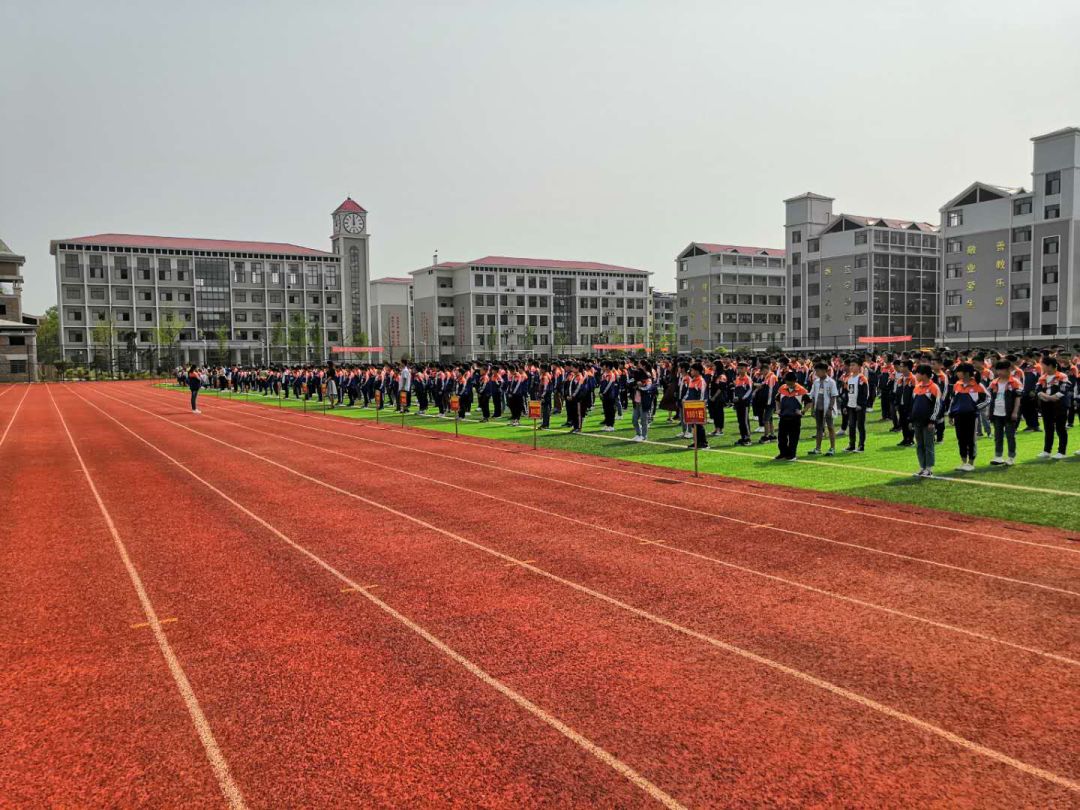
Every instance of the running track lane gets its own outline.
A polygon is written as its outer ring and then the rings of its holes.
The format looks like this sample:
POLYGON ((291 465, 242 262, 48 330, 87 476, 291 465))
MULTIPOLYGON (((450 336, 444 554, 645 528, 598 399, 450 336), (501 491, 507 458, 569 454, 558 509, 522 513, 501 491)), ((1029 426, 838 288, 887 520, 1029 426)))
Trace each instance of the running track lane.
POLYGON ((22 387, 19 394, 0 398, 0 420, 11 419, 17 397, 26 397, 13 428, 0 448, 0 491, 14 499, 6 504, 0 558, 4 587, 0 588, 0 776, 5 801, 15 806, 107 806, 222 805, 222 796, 182 701, 149 628, 132 628, 146 619, 104 521, 44 387, 22 387))
MULTIPOLYGON (((615 491, 609 474, 601 481, 567 479, 566 465, 553 465, 550 458, 536 459, 529 453, 495 459, 509 469, 499 470, 490 462, 460 463, 457 451, 447 459, 429 444, 410 451, 395 442, 396 437, 372 431, 338 432, 325 420, 300 418, 283 424, 276 418, 265 418, 253 407, 231 406, 225 411, 210 407, 207 424, 216 417, 237 421, 254 431, 281 431, 293 426, 301 430, 282 442, 324 443, 363 459, 387 462, 387 451, 396 452, 392 465, 481 491, 497 492, 493 482, 515 488, 514 500, 551 512, 591 518, 602 524, 628 516, 653 528, 645 536, 749 568, 876 603, 934 620, 985 632, 1036 649, 1046 649, 1076 659, 1080 654, 1080 612, 1075 609, 1080 597, 1031 588, 1026 585, 938 567, 821 542, 801 534, 779 534, 768 528, 760 529, 699 513, 714 508, 700 490, 688 489, 680 509, 670 508, 674 486, 630 479, 635 486, 628 498, 593 498, 589 503, 605 503, 603 512, 575 506, 584 495, 615 491), (522 477, 513 472, 522 465, 528 473, 522 477), (555 477, 569 481, 566 485, 551 481, 555 477)), ((1025 545, 942 533, 940 544, 991 545, 996 576, 1015 575, 1009 555, 1025 558, 1027 567, 1019 573, 1037 576, 1051 586, 1080 590, 1080 556, 1065 549, 1025 545)), ((829 523, 841 522, 840 534, 865 535, 867 522, 826 512, 829 523)), ((816 536, 830 530, 818 509, 811 531, 816 536)), ((907 527, 890 523, 872 527, 876 537, 882 529, 905 534, 907 527)), ((299 454, 320 451, 292 445, 299 454)), ((149 405, 149 398, 137 397, 131 401, 149 405)))
MULTIPOLYGON (((891 729, 885 733, 886 737, 882 738, 881 717, 869 717, 861 716, 859 720, 843 721, 839 727, 849 734, 853 734, 857 739, 853 740, 849 739, 842 743, 837 743, 838 748, 846 751, 851 749, 866 751, 868 746, 872 749, 877 748, 875 741, 887 740, 889 734, 896 735, 897 729, 891 729), (861 725, 864 730, 868 723, 876 729, 863 740, 863 734, 858 730, 861 725)), ((722 682, 717 684, 716 690, 727 698, 735 699, 741 696, 751 695, 760 696, 764 690, 760 682, 746 690, 739 690, 733 695, 726 693, 724 689, 731 690, 731 685, 740 677, 744 678, 761 679, 763 675, 766 682, 773 680, 775 673, 759 671, 764 668, 751 668, 751 672, 745 672, 746 667, 735 667, 738 673, 723 673, 722 682)), ((915 757, 920 760, 919 765, 911 765, 909 760, 908 765, 899 765, 890 758, 890 754, 896 751, 896 736, 888 749, 889 753, 882 752, 876 756, 870 758, 879 765, 884 762, 889 773, 894 775, 903 772, 907 774, 900 782, 905 783, 913 779, 920 783, 925 785, 929 774, 919 769, 927 763, 921 760, 921 756, 915 757), (885 759, 881 759, 883 755, 885 759)), ((707 673, 689 681, 696 684, 702 682, 702 678, 708 679, 716 675, 715 668, 732 662, 722 660, 718 661, 710 659, 712 654, 707 648, 699 651, 693 656, 694 663, 699 663, 704 660, 711 665, 707 669, 707 673)), ((231 465, 236 463, 235 458, 242 456, 247 456, 240 451, 232 452, 227 449, 222 448, 217 450, 210 449, 207 464, 215 464, 219 466, 227 459, 224 463, 231 465)), ((265 483, 262 479, 265 475, 265 470, 261 476, 257 473, 252 477, 250 485, 256 498, 260 488, 265 490, 265 483)), ((797 692, 806 684, 792 683, 781 678, 780 692, 788 692, 793 689, 797 692)), ((963 780, 969 773, 967 768, 961 766, 956 774, 950 768, 949 777, 945 781, 959 779, 963 780)), ((795 748, 799 747, 795 739, 788 734, 782 734, 778 737, 770 734, 768 739, 772 740, 773 753, 775 753, 775 739, 781 739, 790 740, 795 748)), ((818 707, 822 704, 821 694, 814 696, 802 695, 809 703, 814 705, 816 711, 823 711, 818 707)), ((824 728, 833 728, 832 723, 827 719, 822 726, 815 727, 813 737, 819 741, 824 738, 819 736, 824 728)), ((821 763, 822 751, 814 751, 812 744, 807 752, 812 762, 821 763)), ((760 722, 748 729, 742 726, 741 730, 743 734, 753 735, 760 733, 760 722)), ((241 486, 240 477, 235 473, 230 471, 227 476, 234 486, 241 486)), ((741 740, 733 744, 740 750, 744 750, 749 744, 746 740, 741 740)), ((300 493, 295 489, 301 485, 294 481, 293 485, 288 487, 291 491, 294 498, 300 493)), ((566 602, 566 595, 553 594, 550 599, 566 602)), ((763 692, 770 693, 778 685, 770 682, 763 692)), ((305 491, 304 500, 316 503, 314 495, 309 496, 305 491)), ((737 710, 730 713, 732 717, 741 718, 742 712, 737 710)), ((850 765, 836 764, 841 770, 850 769, 850 765)), ((824 711, 826 715, 836 707, 830 705, 824 711)), ((152 429, 152 420, 146 420, 147 429, 152 429)), ((537 586, 532 583, 526 583, 525 587, 531 589, 537 586)), ((575 615, 578 611, 584 610, 585 606, 574 608, 575 615)), ((133 422, 142 418, 132 414, 131 418, 133 422)), ((195 424, 199 424, 200 420, 188 417, 189 421, 193 419, 195 424)), ((901 755, 910 757, 910 751, 906 751, 901 755)), ((980 767, 985 767, 986 763, 982 762, 976 770, 980 767)), ((932 789, 940 790, 942 786, 938 785, 932 789)), ((441 555, 445 556, 449 552, 443 551, 441 555)), ((537 687, 548 686, 546 682, 537 687)), ((321 532, 315 532, 316 536, 321 536, 321 532)), ((914 736, 921 738, 924 735, 918 734, 914 736)), ((219 474, 224 475, 226 471, 222 470, 219 474)), ((181 441, 174 436, 173 441, 181 441)), ((606 683, 606 679, 601 679, 601 683, 606 683)), ((746 662, 735 661, 734 663, 738 664, 746 662)), ((356 479, 358 475, 354 474, 352 478, 356 479)), ((284 491, 286 487, 282 486, 280 490, 284 491)), ((366 478, 364 484, 370 483, 366 478)), ((105 407, 116 407, 111 404, 105 407)), ((965 789, 961 787, 957 789, 962 791, 965 789)), ((841 708, 851 709, 851 706, 841 708)), ((745 709, 745 702, 741 708, 745 709)), ((864 784, 863 791, 867 789, 864 784)), ((483 594, 488 590, 482 590, 483 594)), ((600 691, 605 687, 601 686, 600 691)), ((318 515, 319 510, 315 510, 318 515)), ((937 778, 941 778, 939 773, 937 778)), ((901 733, 905 730, 901 729, 901 733)))
MULTIPOLYGON (((406 628, 388 619, 355 592, 343 592, 339 583, 132 436, 67 391, 56 397, 113 516, 156 599, 172 605, 178 620, 169 631, 250 802, 256 806, 432 805, 596 804, 611 800, 627 807, 649 802, 650 795, 498 693, 406 628)), ((353 542, 366 543, 381 535, 376 527, 361 526, 348 533, 353 542)), ((271 515, 297 515, 295 499, 288 499, 271 515)))
MULTIPOLYGON (((892 616, 866 617, 862 611, 814 599, 792 599, 773 583, 737 583, 717 590, 714 571, 704 571, 692 561, 677 560, 669 567, 649 566, 648 557, 656 549, 642 550, 639 542, 599 544, 577 526, 558 525, 535 514, 527 514, 463 494, 460 473, 448 495, 456 497, 460 513, 454 525, 472 530, 471 537, 507 533, 511 546, 492 537, 492 544, 519 557, 537 557, 560 572, 569 571, 588 584, 694 627, 706 621, 711 631, 774 658, 782 660, 991 745, 1068 772, 1080 770, 1070 739, 1080 731, 1080 720, 1070 709, 1073 694, 1080 689, 1080 668, 1046 661, 1029 670, 1030 655, 933 630, 928 633, 892 616), (625 555, 635 556, 642 572, 627 582, 625 555), (491 532, 487 509, 499 509, 498 532, 491 532), (1019 739, 1028 734, 1033 737, 1026 747, 1019 739), (541 521, 548 531, 536 532, 541 521)), ((243 446, 269 456, 283 448, 292 451, 288 464, 328 478, 333 468, 341 472, 330 481, 348 487, 354 461, 332 448, 292 444, 288 436, 258 432, 243 446)), ((418 500, 402 492, 403 487, 424 486, 425 480, 410 480, 387 464, 363 493, 436 523, 439 507, 429 496, 418 500)), ((235 439, 239 422, 221 422, 208 414, 198 427, 227 441, 235 439)), ((485 483, 506 498, 525 497, 521 484, 492 477, 485 483)), ((1062 605, 1035 615, 1048 628, 1073 606, 1068 596, 1062 605)), ((648 531, 650 516, 634 516, 633 523, 648 531)))

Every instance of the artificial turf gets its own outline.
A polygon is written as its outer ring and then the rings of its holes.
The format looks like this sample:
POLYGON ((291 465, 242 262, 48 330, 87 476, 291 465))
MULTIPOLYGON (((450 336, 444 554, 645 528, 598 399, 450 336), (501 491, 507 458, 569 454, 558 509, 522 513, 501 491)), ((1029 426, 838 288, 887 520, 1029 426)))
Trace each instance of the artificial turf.
MULTIPOLYGON (((737 431, 731 409, 727 409, 726 436, 710 438, 710 450, 698 453, 700 472, 811 490, 837 492, 862 498, 901 503, 1080 531, 1080 458, 1071 454, 1080 444, 1080 429, 1070 431, 1070 457, 1056 461, 1036 459, 1042 449, 1043 433, 1017 433, 1017 464, 1012 467, 989 466, 994 447, 991 437, 978 440, 977 470, 971 473, 953 472, 960 461, 953 431, 947 428, 945 441, 937 446, 936 479, 919 479, 912 476, 918 466, 914 448, 898 447, 899 434, 888 432, 892 424, 880 421, 878 411, 868 415, 866 453, 843 454, 848 439, 838 437, 836 457, 806 456, 814 446, 812 418, 804 419, 798 463, 775 461, 776 443, 736 448, 737 431), (993 484, 958 483, 962 481, 993 484)), ((667 422, 667 413, 659 410, 649 432, 649 443, 630 442, 634 434, 628 412, 617 419, 615 433, 600 432, 601 416, 598 404, 585 421, 584 435, 570 435, 561 415, 552 415, 550 431, 539 431, 536 440, 539 447, 572 451, 687 470, 693 468, 693 453, 688 451, 677 422, 667 422)), ((204 389, 200 396, 220 396, 264 405, 375 421, 375 406, 327 408, 315 398, 305 401, 204 389)), ((533 444, 533 422, 525 420, 520 427, 509 426, 507 417, 481 424, 475 403, 469 418, 456 425, 462 435, 533 444)), ((415 399, 412 412, 403 418, 406 426, 454 432, 454 418, 437 418, 434 406, 424 415, 417 414, 415 399)), ((386 406, 379 414, 378 419, 401 426, 402 416, 386 406)))

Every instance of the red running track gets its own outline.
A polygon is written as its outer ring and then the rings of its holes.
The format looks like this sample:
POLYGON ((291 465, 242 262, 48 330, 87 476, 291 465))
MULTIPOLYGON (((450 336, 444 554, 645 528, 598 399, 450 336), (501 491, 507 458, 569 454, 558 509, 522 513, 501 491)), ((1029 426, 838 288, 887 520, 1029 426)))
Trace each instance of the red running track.
POLYGON ((1 554, 12 585, 1 593, 3 674, 0 777, 17 804, 115 804, 587 806, 725 806, 750 804, 1080 806, 1079 560, 1059 533, 984 521, 956 523, 929 542, 912 525, 941 518, 831 497, 821 502, 781 502, 786 492, 712 478, 693 483, 680 473, 625 466, 571 453, 543 453, 210 400, 193 416, 181 396, 133 383, 26 387, 0 394, 0 473, 15 502, 1 554), (124 555, 161 623, 149 629, 124 555), (174 668, 191 688, 185 701, 174 668))

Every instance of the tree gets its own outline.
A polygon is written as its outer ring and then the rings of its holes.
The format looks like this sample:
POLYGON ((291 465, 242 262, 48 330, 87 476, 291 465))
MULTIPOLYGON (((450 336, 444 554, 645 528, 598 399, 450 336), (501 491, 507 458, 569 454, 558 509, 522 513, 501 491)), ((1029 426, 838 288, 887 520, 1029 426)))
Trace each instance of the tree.
POLYGON ((44 314, 38 323, 36 340, 37 362, 41 364, 49 364, 56 365, 61 361, 59 313, 57 306, 51 306, 44 314))
POLYGON ((106 371, 112 376, 114 359, 113 357, 116 334, 116 325, 110 320, 102 320, 97 322, 91 331, 92 341, 95 346, 94 359, 94 366, 99 371, 106 371))
POLYGON ((323 358, 323 331, 320 323, 313 321, 308 325, 308 344, 310 348, 314 350, 315 357, 315 361, 321 362, 323 358))
POLYGON ((287 348, 286 327, 281 323, 276 323, 272 328, 270 334, 270 362, 274 362, 274 347, 287 348))
POLYGON ((229 331, 227 327, 222 326, 210 332, 212 337, 216 343, 217 358, 216 363, 220 365, 226 365, 228 361, 228 351, 229 331))
POLYGON ((175 357, 175 345, 182 327, 181 323, 173 312, 167 312, 154 329, 154 339, 159 353, 158 364, 159 370, 166 362, 171 369, 177 365, 175 357), (164 359, 162 355, 163 346, 165 351, 164 359))
POLYGON ((489 330, 488 337, 488 349, 493 357, 496 350, 497 334, 496 330, 493 325, 489 330))
POLYGON ((290 359, 295 355, 303 357, 302 352, 305 343, 306 331, 306 325, 302 313, 298 312, 293 312, 289 320, 287 328, 287 334, 288 354, 290 359))
POLYGON ((566 347, 569 339, 565 331, 561 330, 556 330, 553 336, 553 350, 556 355, 560 354, 562 349, 566 347))

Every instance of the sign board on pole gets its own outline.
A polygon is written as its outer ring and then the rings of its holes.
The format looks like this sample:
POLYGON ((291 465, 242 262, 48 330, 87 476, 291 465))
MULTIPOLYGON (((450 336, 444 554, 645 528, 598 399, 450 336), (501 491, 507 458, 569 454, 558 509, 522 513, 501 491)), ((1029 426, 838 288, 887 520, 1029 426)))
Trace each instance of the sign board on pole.
POLYGON ((408 392, 403 390, 399 392, 399 403, 403 410, 406 407, 408 399, 408 392))
POLYGON ((700 400, 683 402, 683 414, 685 423, 689 425, 702 425, 706 424, 706 411, 705 402, 700 400))
POLYGON ((542 404, 540 400, 530 400, 528 404, 528 417, 532 419, 538 419, 542 418, 542 404))
POLYGON ((458 413, 460 408, 460 397, 457 395, 450 395, 450 408, 454 413, 458 413))
POLYGON ((375 393, 375 404, 377 409, 382 407, 383 394, 381 390, 377 390, 373 393, 375 393))

